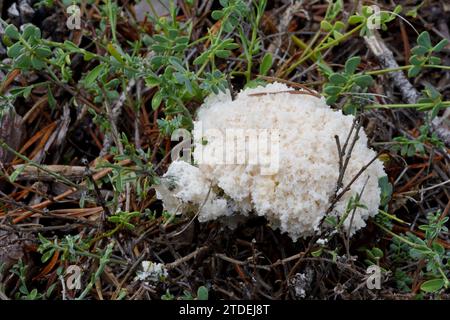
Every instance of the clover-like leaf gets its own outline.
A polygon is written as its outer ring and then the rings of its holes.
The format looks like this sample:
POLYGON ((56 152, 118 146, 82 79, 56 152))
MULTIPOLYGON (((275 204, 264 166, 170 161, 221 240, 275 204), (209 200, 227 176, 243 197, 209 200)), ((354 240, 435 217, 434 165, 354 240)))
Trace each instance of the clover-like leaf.
POLYGON ((338 85, 342 85, 346 83, 348 80, 348 78, 347 77, 343 75, 338 73, 333 73, 335 74, 330 75, 329 80, 332 84, 338 85))
POLYGON ((444 287, 445 281, 442 279, 434 279, 426 281, 420 286, 420 288, 421 290, 428 293, 433 293, 438 291, 444 287))
POLYGON ((442 39, 439 43, 434 46, 432 50, 434 51, 432 52, 439 52, 448 44, 448 40, 446 39, 442 39))
POLYGON ((373 81, 372 77, 369 75, 358 75, 354 77, 353 76, 353 81, 359 86, 363 88, 370 87, 368 86, 372 85, 373 81))
POLYGON ((428 49, 431 49, 432 47, 432 45, 429 33, 427 31, 423 31, 418 37, 417 40, 418 44, 428 49))
POLYGON ((266 53, 261 62, 259 70, 260 75, 266 75, 270 69, 272 65, 272 56, 270 53, 266 53))
POLYGON ((356 57, 352 57, 346 61, 345 66, 345 72, 348 74, 353 74, 356 70, 361 61, 361 58, 358 56, 354 56, 356 57))
POLYGON ((14 40, 18 40, 20 38, 20 34, 18 30, 14 25, 10 24, 5 29, 5 33, 10 39, 14 40))

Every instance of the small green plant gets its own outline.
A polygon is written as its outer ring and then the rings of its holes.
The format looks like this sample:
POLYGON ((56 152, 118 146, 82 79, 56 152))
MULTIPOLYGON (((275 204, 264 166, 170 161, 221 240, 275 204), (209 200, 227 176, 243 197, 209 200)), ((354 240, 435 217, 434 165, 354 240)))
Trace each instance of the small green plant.
POLYGON ((384 210, 386 210, 389 202, 391 200, 393 189, 393 187, 389 180, 388 176, 384 176, 380 178, 379 179, 379 185, 381 192, 380 196, 381 198, 380 203, 380 207, 384 208, 384 210))
POLYGON ((75 299, 78 300, 83 300, 89 293, 98 279, 99 279, 103 272, 107 264, 109 263, 110 259, 114 246, 114 242, 110 242, 107 246, 104 252, 100 258, 99 261, 99 265, 95 273, 92 274, 89 282, 81 294, 75 299))
POLYGON ((429 33, 425 31, 418 36, 417 41, 417 46, 411 49, 412 54, 410 58, 411 67, 408 71, 408 76, 413 77, 417 76, 424 66, 428 65, 439 65, 441 62, 441 58, 432 55, 441 51, 448 43, 448 39, 443 39, 433 47, 429 33))
POLYGON ((170 293, 169 289, 167 289, 165 295, 164 293, 161 297, 162 300, 175 300, 175 296, 174 295, 170 293))
POLYGON ((417 138, 412 140, 404 136, 396 137, 392 140, 396 143, 392 147, 393 151, 398 152, 403 156, 413 157, 416 153, 425 154, 425 145, 430 145, 435 147, 440 148, 444 147, 444 143, 439 139, 435 133, 432 133, 430 137, 429 132, 429 126, 423 124, 419 129, 420 134, 417 138))
POLYGON ((358 99, 357 94, 362 92, 366 92, 368 87, 372 85, 373 79, 370 75, 358 73, 355 73, 359 64, 361 63, 361 58, 357 56, 348 59, 345 64, 344 72, 330 73, 328 77, 329 82, 324 85, 323 92, 326 98, 327 104, 335 104, 341 96, 345 96, 350 97, 347 102, 343 110, 348 113, 355 113, 355 103, 358 99))
POLYGON ((422 111, 431 110, 431 113, 429 117, 430 120, 437 116, 440 110, 444 108, 444 104, 442 99, 442 95, 440 94, 438 90, 429 84, 426 84, 424 90, 422 91, 423 95, 418 101, 418 103, 427 105, 423 108, 418 109, 422 111))
POLYGON ((129 212, 119 211, 112 215, 112 216, 108 217, 108 221, 113 223, 116 224, 118 229, 122 229, 124 228, 130 230, 131 230, 135 229, 135 225, 131 223, 131 220, 140 216, 140 212, 135 211, 133 212, 129 212))
MULTIPOLYGON (((81 257, 86 257, 100 260, 105 251, 97 248, 94 252, 88 249, 92 246, 92 239, 83 239, 80 235, 70 236, 72 235, 67 235, 61 239, 56 238, 52 241, 39 234, 39 238, 40 244, 37 251, 42 254, 41 259, 42 262, 47 262, 57 250, 60 254, 61 261, 67 261, 71 263, 77 263, 81 257)), ((123 265, 127 263, 122 260, 110 258, 111 262, 123 265)))
POLYGON ((51 241, 40 234, 39 233, 39 238, 40 244, 38 248, 38 252, 42 254, 41 259, 43 263, 47 262, 54 254, 57 251, 61 253, 61 260, 63 261, 76 262, 80 255, 83 255, 89 252, 89 242, 82 239, 80 235, 76 235, 74 236, 68 235, 59 241, 55 239, 51 241))
MULTIPOLYGON (((423 261, 424 267, 420 270, 420 274, 424 279, 420 287, 423 292, 428 293, 436 293, 443 289, 448 289, 450 285, 448 278, 450 271, 450 266, 449 262, 450 256, 450 251, 446 251, 442 244, 438 241, 440 235, 449 231, 445 225, 448 221, 448 217, 444 217, 440 211, 433 214, 432 213, 427 216, 428 222, 427 224, 419 226, 420 230, 424 231, 425 235, 424 239, 410 232, 403 235, 397 235, 383 226, 378 226, 395 238, 391 244, 390 251, 397 260, 400 261, 411 258, 420 265, 423 261), (409 256, 404 256, 406 252, 409 256), (403 257, 399 260, 400 255, 403 257)), ((405 290, 404 285, 408 282, 402 281, 402 289, 405 290)), ((402 273, 402 279, 405 280, 406 276, 402 273)))
MULTIPOLYGON (((184 290, 183 295, 177 299, 184 300, 208 300, 209 292, 208 294, 208 290, 205 286, 201 286, 197 289, 197 293, 195 294, 192 293, 187 290, 184 290)), ((173 296, 167 296, 167 298, 172 298, 166 300, 173 300, 176 298, 173 296)))
POLYGON ((370 249, 365 249, 366 257, 365 263, 369 266, 372 265, 379 265, 380 261, 384 256, 384 254, 382 250, 381 249, 377 247, 374 247, 370 249))
POLYGON ((11 268, 10 272, 15 275, 19 278, 19 292, 16 293, 16 298, 23 300, 43 300, 48 299, 51 295, 56 285, 55 283, 49 287, 45 293, 41 293, 35 288, 30 290, 27 285, 27 267, 20 258, 19 261, 11 268))
POLYGON ((8 57, 12 58, 14 63, 12 67, 26 71, 32 68, 36 70, 41 70, 46 67, 47 63, 50 63, 49 57, 52 55, 52 49, 42 44, 41 37, 41 32, 39 28, 31 24, 26 25, 22 33, 13 25, 11 24, 5 28, 5 42, 10 44, 7 50, 8 57))
POLYGON ((387 24, 395 19, 402 10, 402 7, 399 5, 394 8, 393 12, 381 10, 378 12, 374 10, 372 6, 363 6, 360 14, 356 14, 351 16, 347 22, 351 25, 359 24, 362 27, 360 33, 361 36, 368 35, 372 35, 372 29, 370 25, 378 22, 382 30, 387 31, 387 24))

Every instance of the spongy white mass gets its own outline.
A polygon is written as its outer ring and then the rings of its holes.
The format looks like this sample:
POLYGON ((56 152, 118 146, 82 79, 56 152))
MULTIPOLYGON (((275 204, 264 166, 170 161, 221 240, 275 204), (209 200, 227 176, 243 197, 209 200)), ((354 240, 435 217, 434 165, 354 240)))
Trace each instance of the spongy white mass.
MULTIPOLYGON (((283 84, 274 83, 266 86, 243 90, 233 101, 228 93, 210 96, 199 109, 193 130, 194 144, 194 166, 180 161, 172 162, 163 180, 166 184, 169 177, 173 185, 170 191, 157 194, 163 200, 166 210, 173 212, 189 205, 199 208, 199 220, 206 221, 225 215, 252 213, 266 218, 273 227, 287 233, 294 239, 310 236, 314 233, 319 222, 330 206, 330 198, 334 195, 339 175, 339 159, 335 136, 343 143, 347 139, 355 117, 331 109, 323 99, 307 94, 294 94, 287 92, 293 89, 283 84), (239 147, 232 151, 224 149, 224 140, 219 138, 221 133, 225 138, 228 129, 254 130, 252 132, 277 132, 277 152, 275 171, 266 173, 267 164, 248 161, 231 163, 218 158, 216 162, 204 160, 206 154, 212 154, 219 149, 225 152, 239 152, 239 147)), ((360 202, 366 206, 357 209, 352 217, 345 220, 344 226, 351 227, 351 233, 365 226, 367 217, 377 215, 380 199, 379 178, 385 175, 382 163, 376 159, 358 178, 335 206, 331 214, 339 216, 343 215, 350 197, 361 194, 360 202)), ((368 147, 366 135, 362 129, 354 146, 342 182, 343 186, 348 185, 358 172, 374 158, 376 153, 368 147)), ((252 148, 248 142, 244 147, 252 148)))

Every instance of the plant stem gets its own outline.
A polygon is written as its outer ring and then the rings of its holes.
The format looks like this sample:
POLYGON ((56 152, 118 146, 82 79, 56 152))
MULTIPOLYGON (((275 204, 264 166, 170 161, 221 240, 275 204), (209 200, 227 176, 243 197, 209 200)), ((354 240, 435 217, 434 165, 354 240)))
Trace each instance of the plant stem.
MULTIPOLYGON (((377 75, 386 73, 391 72, 393 72, 405 70, 409 70, 414 65, 408 65, 404 66, 401 66, 401 67, 378 70, 370 71, 364 73, 364 74, 369 75, 377 75)), ((446 70, 450 70, 450 66, 432 65, 427 64, 422 67, 431 68, 433 68, 446 70)))
POLYGON ((84 290, 76 300, 83 300, 91 290, 96 282, 100 277, 103 272, 105 267, 110 260, 110 256, 111 256, 113 250, 114 244, 112 241, 107 247, 104 254, 100 259, 99 267, 98 268, 96 272, 92 277, 90 282, 88 284, 84 290))
POLYGON ((332 41, 326 44, 321 47, 317 47, 313 50, 311 51, 304 57, 298 61, 294 63, 284 72, 283 76, 285 76, 291 72, 298 66, 300 65, 307 60, 312 56, 322 51, 334 46, 338 44, 342 41, 345 40, 351 36, 356 32, 360 30, 363 26, 363 24, 361 24, 356 27, 343 35, 339 39, 335 39, 332 41))
POLYGON ((403 224, 409 225, 408 223, 400 219, 396 216, 388 213, 389 212, 382 211, 384 210, 379 209, 378 212, 392 220, 396 221, 403 224))
MULTIPOLYGON (((368 109, 395 108, 422 108, 431 107, 435 104, 431 103, 416 103, 414 104, 376 104, 368 105, 363 108, 368 109)), ((446 101, 442 102, 442 107, 450 107, 450 101, 446 101)))
POLYGON ((80 188, 79 185, 74 183, 70 180, 63 176, 56 173, 33 161, 27 157, 21 154, 12 148, 6 143, 2 140, 0 138, 0 147, 5 149, 14 154, 14 155, 28 163, 28 165, 34 166, 35 167, 43 171, 60 181, 64 182, 70 186, 76 188, 77 190, 80 188))

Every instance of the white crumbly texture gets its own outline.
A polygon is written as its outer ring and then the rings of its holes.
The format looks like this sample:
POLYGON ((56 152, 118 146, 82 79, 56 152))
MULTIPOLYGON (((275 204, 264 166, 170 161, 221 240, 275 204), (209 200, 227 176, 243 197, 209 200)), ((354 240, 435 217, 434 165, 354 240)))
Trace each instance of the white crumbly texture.
MULTIPOLYGON (((181 161, 174 161, 164 177, 172 177, 176 182, 176 188, 165 196, 160 193, 158 197, 162 198, 166 209, 174 211, 187 203, 196 205, 200 208, 199 215, 200 221, 212 220, 222 215, 255 213, 260 216, 265 216, 272 226, 286 232, 295 240, 300 237, 306 237, 314 234, 320 221, 330 205, 330 199, 334 193, 339 174, 337 149, 335 135, 339 136, 342 146, 350 131, 354 117, 331 109, 323 99, 306 94, 292 94, 285 92, 292 89, 283 84, 275 83, 241 91, 233 102, 229 94, 214 95, 208 98, 198 111, 197 120, 194 124, 194 166, 181 161), (202 152, 207 152, 219 147, 224 142, 214 136, 208 136, 209 129, 216 129, 225 134, 225 130, 231 128, 276 130, 280 137, 279 150, 279 171, 271 175, 263 174, 259 164, 244 164, 198 163, 202 152), (223 190, 227 200, 218 197, 216 193, 212 192, 213 188, 223 190)), ((343 222, 347 229, 351 225, 350 234, 365 226, 367 218, 377 214, 380 202, 379 177, 386 175, 380 160, 375 160, 355 182, 336 205, 332 214, 342 215, 350 198, 360 193, 364 189, 360 200, 367 208, 358 208, 352 219, 348 218, 343 222)), ((361 130, 353 150, 343 181, 344 187, 377 154, 368 148, 366 134, 361 130)))
POLYGON ((163 176, 161 185, 156 186, 157 198, 164 200, 164 208, 169 212, 173 214, 181 214, 184 210, 192 205, 198 206, 199 214, 199 220, 203 222, 212 219, 233 213, 227 207, 227 200, 218 198, 213 190, 211 190, 211 184, 202 174, 198 168, 183 161, 174 161, 170 166, 168 170, 163 176))
POLYGON ((151 261, 142 261, 141 266, 142 264, 142 271, 138 271, 135 280, 143 281, 146 283, 152 282, 153 283, 159 282, 161 280, 165 279, 168 275, 167 269, 166 268, 164 264, 159 263, 155 263, 151 261))

